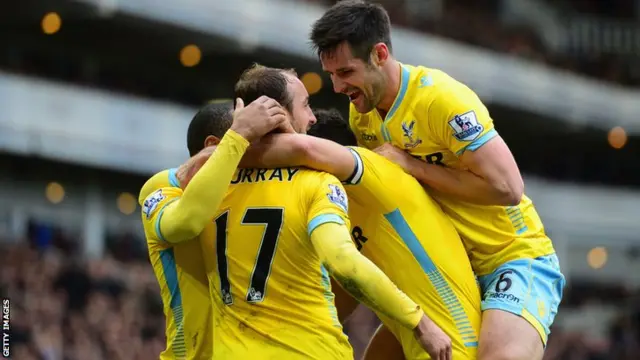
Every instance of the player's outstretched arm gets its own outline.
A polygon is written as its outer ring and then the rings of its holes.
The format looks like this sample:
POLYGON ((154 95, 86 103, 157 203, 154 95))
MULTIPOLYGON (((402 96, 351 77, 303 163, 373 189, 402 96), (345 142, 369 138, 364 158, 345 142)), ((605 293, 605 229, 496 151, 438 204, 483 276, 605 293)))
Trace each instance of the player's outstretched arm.
POLYGON ((417 304, 400 291, 382 271, 366 258, 358 252, 351 240, 347 227, 343 224, 329 222, 318 226, 311 232, 311 240, 313 245, 332 277, 348 292, 359 301, 376 311, 412 330, 423 347, 434 359, 451 359, 451 339, 427 317, 417 304))
POLYGON ((348 148, 332 141, 312 136, 300 134, 275 134, 264 137, 259 142, 251 146, 241 161, 241 167, 257 167, 268 168, 290 166, 302 166, 332 174, 342 181, 345 181, 353 174, 356 160, 348 148))
POLYGON ((225 134, 219 145, 197 173, 192 178, 189 185, 184 191, 181 197, 174 201, 166 204, 162 209, 158 209, 161 215, 158 215, 156 227, 159 238, 169 242, 180 242, 194 238, 203 230, 213 217, 223 199, 233 175, 241 158, 250 143, 232 129, 225 134))
MULTIPOLYGON (((227 132, 218 146, 198 170, 197 157, 191 159, 195 161, 192 177, 179 180, 188 180, 189 186, 181 184, 184 191, 182 197, 175 201, 168 203, 161 209, 157 219, 156 231, 159 237, 169 242, 178 242, 188 240, 198 235, 206 226, 214 215, 224 196, 235 171, 250 142, 259 138, 277 128, 287 128, 287 122, 286 113, 276 101, 270 98, 263 96, 254 101, 245 108, 241 99, 237 99, 232 126, 227 132)), ((185 171, 181 169, 180 174, 184 175, 185 171)))
MULTIPOLYGON (((234 119, 231 129, 239 134, 251 143, 268 133, 274 130, 278 130, 284 133, 293 133, 294 131, 290 123, 287 119, 285 110, 281 107, 277 101, 265 96, 262 96, 249 104, 245 109, 242 99, 237 99, 234 114, 234 119)), ((176 175, 180 183, 180 188, 185 189, 195 174, 204 164, 215 150, 217 146, 209 146, 193 156, 179 167, 176 175)))

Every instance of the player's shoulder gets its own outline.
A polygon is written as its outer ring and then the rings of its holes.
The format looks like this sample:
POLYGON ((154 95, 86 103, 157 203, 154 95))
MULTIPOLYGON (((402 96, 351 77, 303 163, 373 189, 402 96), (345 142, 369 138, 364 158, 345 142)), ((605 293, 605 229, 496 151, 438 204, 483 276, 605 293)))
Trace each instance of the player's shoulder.
POLYGON ((348 211, 348 201, 345 189, 340 180, 333 175, 328 173, 314 170, 304 169, 303 175, 306 176, 306 182, 302 183, 301 191, 305 193, 305 199, 313 199, 314 201, 322 203, 327 201, 336 205, 346 212, 348 211))
POLYGON ((462 84, 445 72, 439 69, 425 67, 423 66, 410 67, 411 71, 411 81, 409 85, 411 91, 414 95, 414 100, 421 102, 429 101, 438 97, 456 87, 462 84))
POLYGON ((298 177, 294 185, 296 190, 291 193, 297 194, 307 201, 311 199, 325 199, 340 206, 346 211, 348 208, 348 203, 346 199, 346 194, 343 186, 340 180, 333 175, 325 172, 304 168, 300 168, 296 174, 298 177), (321 194, 327 195, 319 198, 317 197, 321 194))
POLYGON ((297 171, 297 184, 304 187, 307 186, 317 185, 334 182, 335 183, 341 183, 334 175, 324 172, 316 170, 305 168, 294 168, 298 170, 297 171))
POLYGON ((173 168, 160 171, 149 178, 142 187, 140 191, 138 200, 139 204, 143 203, 145 199, 158 190, 164 188, 172 188, 170 187, 180 188, 179 183, 176 174, 177 169, 173 168))
POLYGON ((475 92, 465 84, 442 70, 430 68, 423 68, 425 75, 429 80, 425 82, 430 86, 423 86, 423 92, 431 94, 431 98, 440 98, 445 99, 452 96, 458 96, 462 95, 466 96, 473 95, 475 96, 475 92))
MULTIPOLYGON (((416 93, 413 97, 412 101, 415 114, 422 114, 423 118, 417 119, 422 123, 430 123, 435 119, 439 119, 438 115, 434 116, 434 114, 447 114, 450 109, 461 103, 470 104, 478 104, 480 101, 474 91, 464 84, 443 71, 438 69, 420 67, 420 78, 424 79, 416 82, 416 93)), ((415 116, 420 117, 420 115, 415 116)))
POLYGON ((418 66, 406 65, 401 65, 409 69, 411 75, 410 77, 412 82, 415 82, 417 79, 417 85, 422 85, 421 88, 426 88, 437 85, 443 85, 452 84, 458 82, 457 80, 450 75, 444 71, 440 69, 427 67, 419 65, 418 66))

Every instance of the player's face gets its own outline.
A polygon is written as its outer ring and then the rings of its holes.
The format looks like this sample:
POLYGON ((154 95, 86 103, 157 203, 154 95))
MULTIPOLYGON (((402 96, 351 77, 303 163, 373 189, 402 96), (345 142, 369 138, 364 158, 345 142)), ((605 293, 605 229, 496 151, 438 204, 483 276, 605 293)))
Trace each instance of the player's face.
POLYGON ((335 92, 344 94, 348 96, 358 112, 362 113, 366 113, 374 109, 380 102, 384 94, 384 90, 387 82, 381 67, 376 64, 366 62, 358 58, 354 57, 350 47, 345 41, 337 47, 335 52, 327 55, 321 55, 321 62, 324 70, 330 74, 335 92))
POLYGON ((309 105, 309 94, 301 81, 296 76, 286 75, 288 79, 288 83, 287 88, 292 97, 291 114, 290 112, 292 128, 298 133, 306 134, 312 125, 316 123, 316 119, 309 105))

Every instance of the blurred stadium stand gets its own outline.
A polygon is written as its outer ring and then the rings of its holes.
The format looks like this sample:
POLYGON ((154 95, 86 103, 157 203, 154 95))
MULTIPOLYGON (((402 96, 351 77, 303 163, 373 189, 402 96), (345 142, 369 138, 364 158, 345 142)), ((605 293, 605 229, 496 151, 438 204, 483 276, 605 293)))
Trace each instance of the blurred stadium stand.
MULTIPOLYGON (((347 109, 347 101, 333 92, 306 40, 309 26, 333 1, 239 0, 182 0, 178 2, 95 0, 27 0, 3 3, 0 15, 0 186, 0 291, 13 299, 16 334, 14 359, 153 359, 163 346, 163 324, 156 283, 147 261, 136 202, 137 191, 149 175, 164 168, 179 165, 186 157, 185 130, 196 108, 211 99, 232 97, 232 85, 243 68, 257 61, 267 65, 296 68, 312 96, 313 106, 347 109), (123 355, 122 348, 135 349, 123 355)), ((640 1, 444 0, 385 0, 394 24, 394 51, 401 61, 440 68, 473 87, 488 105, 501 134, 509 144, 525 176, 527 193, 532 197, 558 250, 569 284, 545 360, 627 360, 640 358, 640 222, 640 116, 640 1)))

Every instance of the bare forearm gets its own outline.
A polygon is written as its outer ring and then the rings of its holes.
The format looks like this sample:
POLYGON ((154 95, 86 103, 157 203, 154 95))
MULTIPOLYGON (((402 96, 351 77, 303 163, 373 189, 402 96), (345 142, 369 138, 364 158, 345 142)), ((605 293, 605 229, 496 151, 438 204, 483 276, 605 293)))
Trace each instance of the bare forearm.
POLYGON ((331 141, 301 134, 274 134, 251 146, 241 161, 241 167, 258 167, 269 168, 289 166, 302 166, 332 174, 341 180, 346 180, 353 172, 355 160, 349 149, 331 141))
POLYGON ((453 196, 463 201, 483 205, 498 205, 503 206, 512 205, 510 194, 495 186, 486 180, 469 171, 449 168, 442 166, 430 164, 415 159, 411 161, 410 174, 423 184, 439 192, 453 196))
POLYGON ((298 134, 273 134, 265 137, 259 141, 252 144, 247 150, 240 163, 240 167, 261 168, 272 168, 294 166, 305 166, 304 161, 304 143, 298 134))

